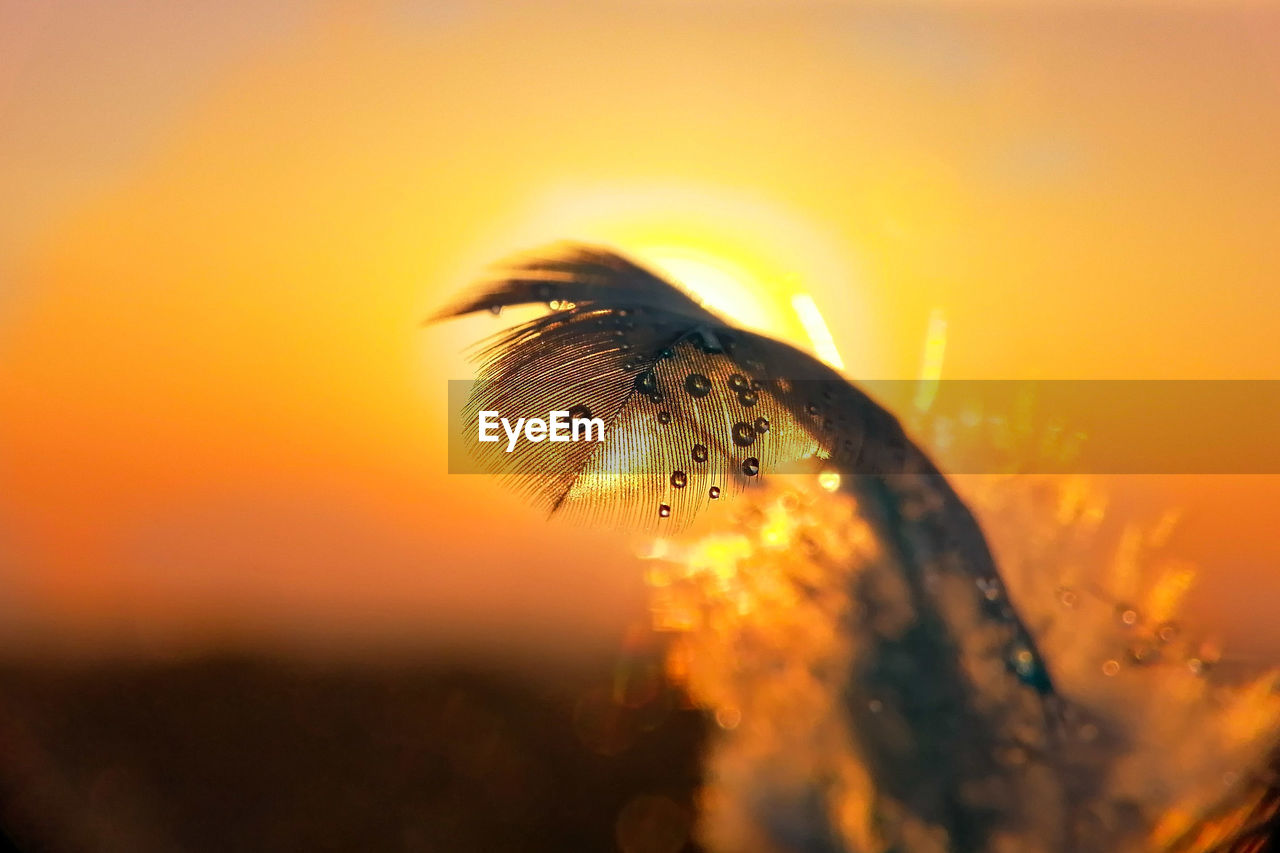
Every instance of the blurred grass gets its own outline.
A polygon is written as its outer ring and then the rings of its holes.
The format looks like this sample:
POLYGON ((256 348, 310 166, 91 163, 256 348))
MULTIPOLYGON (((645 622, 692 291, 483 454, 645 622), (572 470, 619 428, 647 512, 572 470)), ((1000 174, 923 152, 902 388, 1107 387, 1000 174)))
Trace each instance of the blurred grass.
POLYGON ((323 666, 229 657, 168 664, 6 665, 0 669, 0 821, 22 850, 79 851, 373 850, 452 851, 606 851, 619 849, 619 831, 627 853, 696 852, 686 837, 707 723, 666 688, 644 710, 616 706, 607 721, 583 720, 584 697, 609 695, 616 678, 616 660, 580 671, 533 673, 465 666, 323 666), (612 743, 601 751, 602 730, 612 743))

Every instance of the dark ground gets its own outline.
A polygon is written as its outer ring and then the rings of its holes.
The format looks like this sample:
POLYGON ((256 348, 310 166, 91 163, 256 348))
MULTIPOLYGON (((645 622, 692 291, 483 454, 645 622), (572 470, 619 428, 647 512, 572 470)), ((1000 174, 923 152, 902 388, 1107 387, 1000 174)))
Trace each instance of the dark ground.
MULTIPOLYGON (((229 657, 165 665, 0 666, 0 851, 67 853, 179 851, 423 851, 427 853, 597 853, 699 853, 688 837, 708 722, 656 677, 656 658, 611 659, 577 672, 531 674, 474 667, 318 666, 229 657)), ((1274 822, 1232 853, 1279 850, 1274 822)))
POLYGON ((680 696, 650 680, 620 677, 617 661, 604 662, 596 669, 537 680, 509 672, 416 667, 320 667, 242 659, 224 659, 155 666, 9 667, 0 669, 0 822, 17 849, 27 851, 269 851, 296 850, 407 851, 614 851, 630 853, 695 853, 687 838, 706 722, 700 713, 680 707, 680 696))

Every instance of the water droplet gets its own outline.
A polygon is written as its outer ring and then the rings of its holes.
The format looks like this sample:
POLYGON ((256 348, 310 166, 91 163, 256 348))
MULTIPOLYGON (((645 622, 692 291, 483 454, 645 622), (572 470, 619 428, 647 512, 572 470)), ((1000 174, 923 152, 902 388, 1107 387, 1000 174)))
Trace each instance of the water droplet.
POLYGON ((1116 609, 1117 617, 1121 623, 1127 626, 1132 626, 1137 624, 1139 616, 1136 610, 1126 605, 1118 605, 1116 609))
POLYGON ((869 700, 868 709, 875 714, 879 714, 883 709, 883 702, 878 699, 869 700))
POLYGON ((592 416, 589 408, 581 404, 572 406, 568 410, 568 415, 571 421, 579 419, 590 419, 592 416))
POLYGON ((701 398, 706 396, 712 391, 712 384, 708 377, 700 373, 692 373, 686 377, 684 385, 686 391, 692 396, 696 398, 701 398))
POLYGON ((669 516, 671 512, 670 506, 666 504, 660 504, 659 511, 659 516, 664 518, 669 516))
POLYGON ((761 382, 757 380, 753 379, 749 383, 749 389, 757 392, 761 390, 763 386, 761 382))
POLYGON ((748 476, 754 476, 758 474, 760 469, 759 460, 754 457, 749 457, 742 462, 742 472, 748 476))
POLYGON ((1018 675, 1024 677, 1030 675, 1034 670, 1035 662, 1035 658, 1031 650, 1023 646, 1018 646, 1011 657, 1011 661, 1018 675))
POLYGON ((672 421, 672 417, 670 413, 664 410, 659 412, 657 416, 659 422, 663 424, 668 424, 672 421))
POLYGON ((674 357, 674 350, 668 347, 660 350, 657 356, 662 359, 669 359, 674 357))
POLYGON ((731 730, 735 728, 740 724, 742 716, 740 710, 735 707, 728 706, 717 709, 715 713, 715 718, 717 723, 722 729, 731 730))
POLYGON ((750 446, 756 440, 756 432, 752 426, 744 422, 736 422, 732 428, 732 438, 735 444, 742 447, 750 446))
POLYGON ((693 460, 700 463, 706 462, 709 457, 708 450, 706 446, 697 443, 692 449, 691 455, 693 460))
POLYGON ((657 390, 657 383, 656 378, 652 370, 647 370, 637 375, 635 382, 636 389, 647 394, 654 394, 657 390))
POLYGON ((841 481, 841 477, 839 473, 830 469, 820 472, 818 479, 820 487, 829 492, 833 492, 840 488, 841 481))
POLYGON ((762 435, 768 432, 770 427, 770 423, 766 417, 758 417, 754 423, 754 429, 756 433, 762 435))
POLYGON ((1134 663, 1140 665, 1145 665, 1153 663, 1157 661, 1160 655, 1159 650, 1155 642, 1147 639, 1143 639, 1133 643, 1127 651, 1130 660, 1134 663))
POLYGON ((682 471, 676 470, 671 474, 670 481, 672 486, 677 489, 686 487, 687 482, 686 474, 682 471))
POLYGON ((755 405, 758 400, 758 394, 749 390, 739 392, 738 399, 739 403, 745 407, 751 407, 755 405))
POLYGON ((1156 638, 1162 643, 1167 643, 1171 642, 1177 637, 1178 631, 1178 627, 1175 623, 1169 622, 1164 622, 1157 627, 1155 633, 1156 638))
POLYGON ((709 490, 709 495, 711 499, 716 499, 720 496, 721 492, 720 488, 717 486, 712 486, 709 490))
POLYGON ((811 403, 806 406, 806 412, 810 415, 816 415, 818 412, 818 408, 815 404, 811 403))
POLYGON ((748 390, 749 386, 747 379, 740 374, 734 373, 728 379, 729 387, 735 391, 740 392, 748 390))
POLYGON ((656 391, 649 395, 649 400, 654 403, 661 403, 663 399, 662 395, 656 391))
POLYGON ((720 354, 724 351, 720 341, 713 336, 703 334, 695 336, 698 347, 705 354, 720 354))
POLYGON ((1043 694, 1052 692, 1053 687, 1047 672, 1031 647, 1025 642, 1021 640, 1015 640, 1008 648, 1006 660, 1009 667, 1019 680, 1024 684, 1034 688, 1043 694))
POLYGON ((1064 606, 1070 608, 1074 608, 1078 603, 1078 594, 1072 589, 1068 587, 1060 587, 1057 592, 1059 602, 1064 606))
POLYGON ((493 315, 498 316, 503 312, 503 306, 499 304, 495 304, 488 307, 489 312, 493 315))
POLYGON ((1120 663, 1113 659, 1104 662, 1102 666, 1102 671, 1104 675, 1110 676, 1114 676, 1120 672, 1120 663))

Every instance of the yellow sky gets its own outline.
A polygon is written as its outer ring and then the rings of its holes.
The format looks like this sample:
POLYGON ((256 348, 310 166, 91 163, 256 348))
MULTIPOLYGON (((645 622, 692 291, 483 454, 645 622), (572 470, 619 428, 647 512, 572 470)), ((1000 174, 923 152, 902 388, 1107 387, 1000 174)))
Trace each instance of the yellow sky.
MULTIPOLYGON (((146 2, 7 8, 0 80, 0 230, 0 472, 0 571, 12 624, 149 648, 205 636, 420 637, 607 639, 638 605, 639 578, 617 570, 626 553, 611 537, 550 527, 486 481, 443 476, 445 379, 469 375, 459 350, 495 325, 488 316, 425 332, 418 320, 493 258, 554 238, 608 241, 672 271, 738 320, 805 343, 791 297, 811 293, 853 377, 915 377, 931 315, 947 318, 946 377, 1280 377, 1280 205, 1280 55, 1276 12, 1239 6, 1037 9, 1029 4, 927 6, 709 2, 474 5, 449 1, 417 4, 220 5, 185 12, 146 2)), ((1146 506, 1171 499, 1193 509, 1186 547, 1220 579, 1211 612, 1247 611, 1259 587, 1276 596, 1273 485, 1254 480, 1139 488, 1146 506)))

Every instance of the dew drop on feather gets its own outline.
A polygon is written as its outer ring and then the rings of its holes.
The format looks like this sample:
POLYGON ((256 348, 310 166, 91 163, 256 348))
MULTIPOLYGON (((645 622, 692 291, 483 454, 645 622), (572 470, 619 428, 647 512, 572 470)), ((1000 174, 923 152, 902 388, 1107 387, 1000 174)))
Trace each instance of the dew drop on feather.
POLYGON ((709 457, 708 450, 706 446, 697 443, 692 449, 691 455, 693 460, 700 463, 706 462, 709 457))
POLYGON ((676 470, 671 474, 670 481, 672 486, 677 489, 684 488, 687 483, 687 477, 684 471, 676 470))
POLYGON ((659 422, 663 424, 669 424, 672 420, 672 416, 669 412, 664 410, 659 412, 657 416, 659 422))
POLYGON ((704 375, 700 373, 692 373, 687 376, 684 385, 686 392, 696 398, 702 398, 707 396, 712 389, 711 381, 704 375))
POLYGON ((1020 640, 1014 642, 1009 650, 1007 660, 1009 667, 1022 683, 1035 689, 1042 694, 1052 693, 1052 685, 1049 676, 1042 663, 1028 644, 1020 640))
POLYGON ((766 417, 758 417, 754 423, 754 429, 756 433, 762 435, 768 432, 770 427, 770 423, 766 417))
POLYGON ((712 486, 709 490, 709 497, 712 499, 718 499, 721 493, 720 487, 716 486, 712 486))
POLYGON ((1131 644, 1127 650, 1129 660, 1136 665, 1149 665, 1158 661, 1160 656, 1159 648, 1154 641, 1147 639, 1142 639, 1131 644))
POLYGON ((660 504, 659 509, 659 516, 664 518, 669 516, 671 512, 670 506, 666 504, 660 504))
POLYGON ((751 445, 755 441, 757 434, 753 426, 744 422, 736 422, 732 428, 732 438, 735 444, 742 447, 746 447, 751 445))
POLYGON ((742 462, 742 472, 748 476, 754 476, 758 474, 760 469, 759 460, 754 457, 749 457, 742 462))

